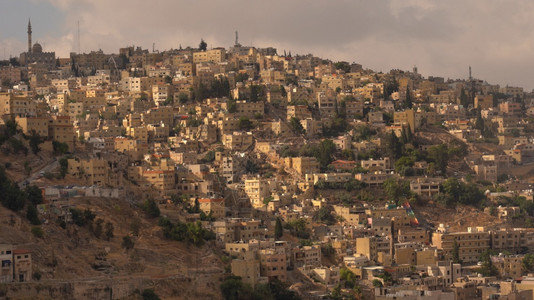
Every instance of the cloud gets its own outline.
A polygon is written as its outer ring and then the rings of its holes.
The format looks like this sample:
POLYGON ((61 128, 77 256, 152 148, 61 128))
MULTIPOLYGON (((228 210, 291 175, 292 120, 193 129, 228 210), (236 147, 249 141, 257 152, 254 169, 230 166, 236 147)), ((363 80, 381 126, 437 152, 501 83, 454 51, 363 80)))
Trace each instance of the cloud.
POLYGON ((208 0, 140 0, 120 1, 98 0, 31 0, 49 3, 63 12, 65 19, 61 28, 46 36, 48 49, 54 49, 61 57, 78 48, 76 22, 80 22, 82 52, 100 49, 116 53, 121 46, 136 45, 151 48, 153 42, 158 50, 197 45, 203 37, 210 47, 220 46, 229 47, 234 43, 234 31, 238 29, 241 44, 262 47, 272 46, 302 54, 312 53, 326 58, 358 62, 369 68, 385 71, 395 68, 409 69, 416 64, 422 74, 455 78, 467 76, 468 65, 472 66, 476 77, 503 85, 508 84, 534 88, 530 78, 534 78, 534 58, 532 54, 534 21, 531 17, 534 7, 534 1, 518 0, 512 4, 500 0, 445 1, 415 0, 389 1, 341 0, 325 1, 283 0, 261 1, 239 0, 214 1, 208 0))

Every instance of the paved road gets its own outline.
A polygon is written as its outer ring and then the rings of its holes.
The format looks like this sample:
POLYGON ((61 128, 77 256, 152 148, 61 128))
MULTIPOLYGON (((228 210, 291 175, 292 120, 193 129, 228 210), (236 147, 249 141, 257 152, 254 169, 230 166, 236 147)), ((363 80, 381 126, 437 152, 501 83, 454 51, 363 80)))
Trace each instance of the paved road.
POLYGON ((42 177, 41 173, 51 172, 53 170, 59 167, 59 162, 58 160, 54 160, 54 161, 42 168, 33 173, 28 177, 18 183, 19 187, 23 188, 27 185, 31 184, 36 180, 41 177, 42 177))

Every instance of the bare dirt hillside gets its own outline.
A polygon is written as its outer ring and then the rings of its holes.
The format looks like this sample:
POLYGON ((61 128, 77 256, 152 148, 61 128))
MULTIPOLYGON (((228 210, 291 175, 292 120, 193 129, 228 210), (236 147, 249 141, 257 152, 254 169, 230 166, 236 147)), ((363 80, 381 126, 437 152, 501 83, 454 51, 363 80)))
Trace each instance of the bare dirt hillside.
POLYGON ((23 213, 16 214, 2 207, 0 209, 0 243, 14 244, 16 248, 27 248, 33 252, 33 270, 41 274, 41 283, 62 281, 111 279, 132 280, 138 279, 150 282, 158 295, 165 299, 221 299, 219 288, 224 272, 224 267, 219 255, 214 253, 215 246, 207 245, 199 248, 179 242, 165 240, 155 220, 148 220, 143 217, 142 213, 123 200, 111 200, 91 198, 76 198, 77 207, 81 209, 88 208, 95 213, 96 217, 112 223, 114 228, 114 237, 109 241, 97 237, 86 227, 79 227, 73 224, 67 224, 65 230, 53 222, 39 226, 44 230, 44 238, 37 238, 31 232, 32 227, 25 218, 23 213), (135 244, 133 250, 126 251, 121 246, 122 238, 131 233, 130 227, 134 220, 139 220, 141 225, 139 235, 133 237, 135 244))

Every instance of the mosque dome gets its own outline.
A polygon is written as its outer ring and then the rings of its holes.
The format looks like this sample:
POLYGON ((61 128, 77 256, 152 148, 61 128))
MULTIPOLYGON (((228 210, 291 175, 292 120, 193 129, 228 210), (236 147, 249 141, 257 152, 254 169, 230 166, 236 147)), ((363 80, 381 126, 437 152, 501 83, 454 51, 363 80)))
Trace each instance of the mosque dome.
POLYGON ((42 53, 42 47, 39 43, 35 43, 32 48, 32 52, 35 53, 42 53))

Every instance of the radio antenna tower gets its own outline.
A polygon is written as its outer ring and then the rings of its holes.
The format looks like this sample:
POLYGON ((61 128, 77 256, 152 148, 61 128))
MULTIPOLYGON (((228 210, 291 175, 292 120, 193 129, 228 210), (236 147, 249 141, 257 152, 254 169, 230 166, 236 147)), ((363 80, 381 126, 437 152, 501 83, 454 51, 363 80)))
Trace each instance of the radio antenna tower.
POLYGON ((80 39, 80 23, 78 18, 77 24, 77 28, 78 42, 78 54, 82 53, 81 52, 80 39))

